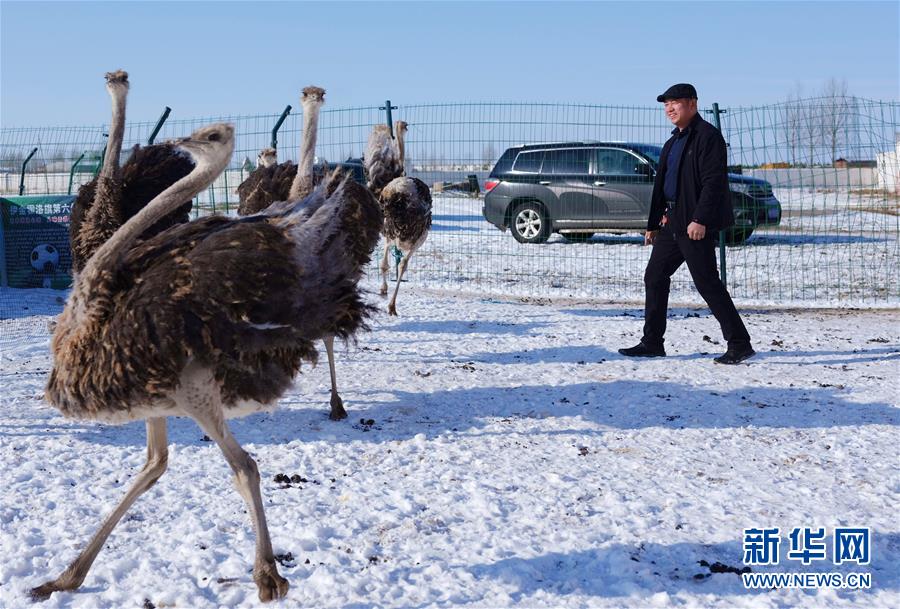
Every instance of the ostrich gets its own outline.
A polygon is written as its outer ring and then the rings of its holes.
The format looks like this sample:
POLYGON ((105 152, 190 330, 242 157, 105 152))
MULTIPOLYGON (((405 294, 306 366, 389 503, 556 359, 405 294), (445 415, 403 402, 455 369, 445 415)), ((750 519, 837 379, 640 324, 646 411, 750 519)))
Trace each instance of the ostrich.
POLYGON ((397 316, 396 301, 402 279, 412 255, 426 240, 432 221, 432 200, 430 191, 426 184, 417 178, 405 177, 405 159, 404 139, 408 123, 398 120, 395 124, 396 144, 391 143, 389 132, 386 125, 376 125, 367 145, 366 161, 369 178, 368 186, 379 199, 385 219, 382 232, 385 239, 383 256, 380 268, 382 276, 381 296, 386 296, 388 291, 387 278, 391 246, 397 247, 403 254, 394 291, 388 306, 388 314, 397 316))
POLYGON ((303 115, 303 134, 301 142, 299 163, 303 174, 293 162, 289 161, 278 164, 275 150, 267 147, 259 154, 260 166, 249 175, 237 188, 239 199, 238 215, 248 215, 262 211, 275 201, 291 201, 302 198, 313 190, 313 169, 319 109, 324 101, 325 90, 318 87, 311 86, 303 89, 301 99, 304 110, 303 115), (272 151, 272 155, 267 155, 267 151, 272 151), (308 145, 311 140, 312 146, 308 145))
POLYGON ((285 596, 289 583, 278 574, 259 489, 259 473, 254 460, 238 445, 225 420, 271 407, 291 383, 303 360, 316 361, 314 342, 331 331, 336 317, 364 318, 368 312, 353 276, 369 257, 377 239, 382 214, 369 190, 348 180, 330 180, 304 200, 273 205, 264 212, 247 218, 211 216, 176 226, 149 239, 137 241, 146 229, 208 186, 228 164, 234 145, 233 126, 219 123, 199 129, 176 145, 194 158, 194 169, 151 201, 97 250, 76 280, 51 342, 53 365, 45 392, 46 399, 67 417, 117 423, 145 418, 147 430, 147 462, 122 500, 80 554, 59 577, 31 590, 33 600, 46 599, 53 591, 78 589, 111 531, 135 500, 156 482, 167 468, 167 416, 189 416, 219 445, 235 476, 235 485, 247 506, 257 537, 253 575, 261 602, 285 596))
POLYGON ((257 168, 266 168, 277 164, 277 149, 268 146, 259 152, 257 160, 257 168))
MULTIPOLYGON (((288 162, 283 169, 274 169, 277 159, 275 149, 267 148, 260 153, 259 158, 264 168, 253 172, 237 190, 242 199, 237 213, 242 216, 261 211, 276 201, 293 201, 304 198, 313 190, 314 176, 314 161, 320 108, 324 102, 325 89, 309 85, 302 90, 301 103, 303 107, 303 128, 299 154, 299 166, 288 162), (267 175, 273 177, 271 181, 266 180, 267 175), (291 175, 290 183, 284 180, 291 175)), ((347 414, 336 386, 336 371, 334 361, 334 334, 348 335, 346 329, 336 328, 334 333, 323 338, 327 355, 331 384, 330 411, 329 418, 336 421, 346 418, 347 414)))
MULTIPOLYGON (((176 151, 175 147, 168 143, 143 147, 135 146, 130 157, 120 170, 119 161, 124 132, 126 99, 130 85, 127 72, 120 70, 106 74, 107 88, 112 100, 112 118, 103 166, 97 178, 81 186, 71 209, 69 230, 73 271, 77 273, 82 270, 89 257, 127 220, 138 212, 152 199, 166 188, 189 173, 193 165, 189 157, 176 151)), ((184 204, 147 229, 142 237, 150 237, 175 224, 187 222, 192 206, 191 200, 187 200, 184 204)))
MULTIPOLYGON (((403 162, 400 157, 401 153, 399 139, 395 142, 392 138, 388 125, 379 124, 374 126, 368 140, 364 160, 367 177, 367 186, 377 198, 380 198, 381 192, 388 183, 395 178, 404 175, 403 162)), ((397 126, 406 126, 406 122, 398 121, 397 126)))

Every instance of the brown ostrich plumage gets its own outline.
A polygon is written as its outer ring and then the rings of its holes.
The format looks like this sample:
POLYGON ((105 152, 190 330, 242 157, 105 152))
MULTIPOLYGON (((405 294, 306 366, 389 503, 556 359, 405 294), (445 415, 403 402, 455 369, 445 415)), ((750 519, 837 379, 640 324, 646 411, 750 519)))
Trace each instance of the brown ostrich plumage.
POLYGON ((48 399, 66 415, 81 418, 129 419, 131 410, 162 401, 177 387, 180 372, 190 359, 214 371, 226 410, 249 400, 268 405, 288 388, 302 361, 316 361, 315 341, 329 334, 347 338, 363 327, 369 311, 356 287, 361 267, 368 261, 378 237, 381 218, 376 202, 364 187, 346 180, 332 183, 329 199, 324 188, 302 202, 272 210, 267 215, 240 219, 212 216, 182 225, 136 244, 125 256, 119 268, 94 291, 93 298, 103 304, 101 322, 74 340, 58 328, 53 342, 57 356, 47 389, 48 399), (336 196, 347 200, 327 227, 306 223, 324 213, 323 206, 336 196))
POLYGON ((429 188, 423 181, 417 178, 404 177, 393 180, 382 190, 381 203, 385 219, 382 233, 386 239, 397 242, 401 248, 407 250, 423 241, 432 226, 432 199, 429 188))
MULTIPOLYGON (((135 146, 131 155, 120 170, 120 176, 113 178, 98 177, 81 186, 70 212, 69 232, 73 271, 80 272, 92 254, 126 221, 132 217, 166 188, 188 174, 193 167, 193 162, 185 155, 179 152, 169 143, 143 147, 135 146), (95 203, 98 181, 105 179, 113 182, 106 191, 116 193, 116 197, 106 202, 93 221, 84 222, 95 203)), ((143 236, 150 237, 176 224, 188 222, 193 201, 186 201, 182 206, 149 228, 143 236)))
POLYGON ((238 186, 237 191, 239 198, 238 214, 243 216, 257 213, 263 210, 275 201, 284 201, 288 199, 291 186, 297 174, 297 166, 291 160, 267 167, 261 166, 257 168, 238 186))

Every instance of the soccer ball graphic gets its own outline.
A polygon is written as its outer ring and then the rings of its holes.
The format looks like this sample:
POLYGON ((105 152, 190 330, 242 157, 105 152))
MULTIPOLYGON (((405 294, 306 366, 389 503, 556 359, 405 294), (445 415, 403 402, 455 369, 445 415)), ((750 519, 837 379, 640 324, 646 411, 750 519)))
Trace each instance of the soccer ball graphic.
POLYGON ((41 244, 33 248, 30 257, 31 266, 38 272, 51 273, 55 271, 59 263, 59 252, 53 245, 47 244, 41 244))

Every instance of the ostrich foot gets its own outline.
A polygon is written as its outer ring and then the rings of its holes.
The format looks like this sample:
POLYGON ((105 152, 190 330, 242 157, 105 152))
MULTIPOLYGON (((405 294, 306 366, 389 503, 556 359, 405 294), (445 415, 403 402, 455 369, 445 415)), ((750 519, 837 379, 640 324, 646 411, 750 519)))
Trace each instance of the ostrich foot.
POLYGON ((388 288, 387 284, 383 284, 381 288, 379 293, 382 297, 387 296, 388 292, 388 288))
POLYGON ((31 589, 29 593, 30 599, 34 602, 39 602, 47 600, 53 592, 60 591, 68 591, 77 589, 81 583, 75 581, 65 573, 58 578, 31 589))
POLYGON ((289 588, 289 584, 287 580, 280 576, 274 562, 258 562, 255 568, 253 578, 258 588, 258 594, 260 601, 267 602, 284 597, 287 593, 289 588))
POLYGON ((332 393, 330 405, 331 405, 331 410, 329 418, 334 421, 338 421, 347 418, 347 413, 344 408, 342 400, 337 393, 332 393))
POLYGON ((398 315, 395 303, 391 302, 388 306, 388 311, 389 315, 393 316, 397 316, 398 315))

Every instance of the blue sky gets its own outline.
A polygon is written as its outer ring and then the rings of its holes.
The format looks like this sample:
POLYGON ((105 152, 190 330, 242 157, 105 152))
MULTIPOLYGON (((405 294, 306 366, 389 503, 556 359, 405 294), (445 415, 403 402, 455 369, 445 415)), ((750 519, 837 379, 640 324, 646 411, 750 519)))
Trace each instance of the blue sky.
POLYGON ((328 108, 379 104, 389 97, 394 103, 477 101, 541 101, 653 106, 656 95, 673 82, 687 81, 696 84, 702 102, 729 105, 757 105, 781 101, 798 87, 812 95, 831 77, 847 80, 850 93, 871 99, 896 100, 900 97, 900 2, 577 2, 407 2, 311 3, 289 2, 0 2, 0 122, 4 126, 100 124, 108 119, 109 109, 102 74, 121 67, 130 72, 129 120, 155 120, 168 104, 179 118, 241 114, 276 114, 288 103, 296 105, 299 90, 308 83, 326 87, 328 108))

